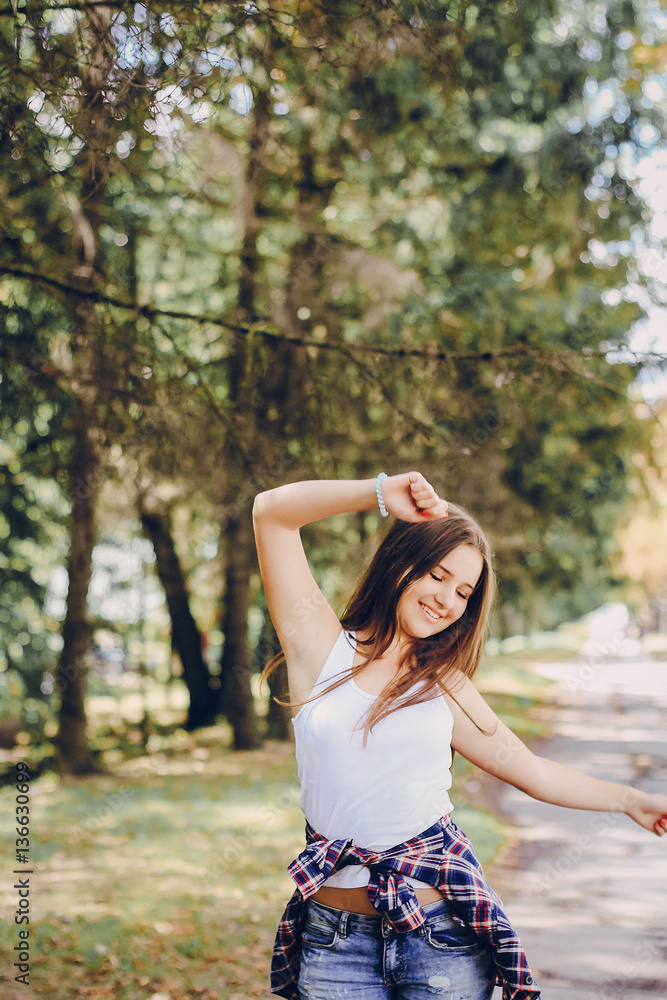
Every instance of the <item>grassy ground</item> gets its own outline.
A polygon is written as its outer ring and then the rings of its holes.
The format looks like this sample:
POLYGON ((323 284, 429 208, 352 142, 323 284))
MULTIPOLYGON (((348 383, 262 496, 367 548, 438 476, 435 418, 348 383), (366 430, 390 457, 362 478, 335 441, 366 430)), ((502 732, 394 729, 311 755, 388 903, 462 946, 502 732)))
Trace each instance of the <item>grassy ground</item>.
MULTIPOLYGON (((100 777, 65 785, 46 775, 32 788, 32 964, 30 980, 34 992, 58 1000, 88 997, 138 1000, 160 993, 172 999, 186 997, 233 999, 266 995, 266 971, 280 903, 290 894, 290 881, 284 869, 303 833, 290 746, 272 744, 255 753, 237 754, 202 745, 201 736, 191 746, 195 761, 184 749, 173 755, 156 754, 117 768, 119 779, 100 777), (204 765, 193 773, 191 763, 204 765)), ((6 858, 13 838, 9 823, 12 789, 2 791, 3 838, 6 858)), ((11 911, 16 893, 7 892, 3 915, 11 911)), ((18 941, 12 926, 2 937, 12 945, 18 941)), ((218 740, 227 734, 211 729, 205 735, 218 740)), ((16 996, 30 996, 21 986, 16 996)))
MULTIPOLYGON (((245 1000, 250 997, 268 997, 267 978, 276 923, 293 888, 285 867, 303 844, 303 817, 300 809, 292 746, 269 742, 258 752, 230 753, 227 729, 221 725, 188 736, 181 729, 159 741, 152 753, 121 759, 112 756, 115 774, 62 784, 51 774, 42 775, 31 788, 31 986, 14 983, 10 954, 19 937, 12 918, 18 896, 5 876, 3 898, 3 997, 16 998, 149 1000, 245 1000)), ((479 684, 504 720, 524 736, 537 735, 539 727, 527 714, 545 686, 522 668, 522 657, 496 657, 480 671, 479 684)), ((471 838, 483 863, 491 859, 502 841, 503 829, 491 813, 471 806, 467 790, 478 784, 479 774, 458 757, 455 767, 455 820, 471 838)), ((12 871, 14 788, 0 789, 0 834, 8 873, 12 871)))

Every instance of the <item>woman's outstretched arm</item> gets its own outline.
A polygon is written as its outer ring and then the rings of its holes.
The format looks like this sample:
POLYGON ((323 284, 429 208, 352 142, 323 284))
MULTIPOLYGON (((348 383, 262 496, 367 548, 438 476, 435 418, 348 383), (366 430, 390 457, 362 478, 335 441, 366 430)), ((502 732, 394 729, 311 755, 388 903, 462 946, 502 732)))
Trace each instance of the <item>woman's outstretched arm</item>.
POLYGON ((596 811, 623 812, 643 827, 661 836, 667 831, 667 795, 649 793, 621 784, 598 779, 535 754, 498 718, 469 679, 465 678, 453 692, 455 698, 445 695, 454 716, 453 748, 473 764, 520 789, 535 799, 561 806, 596 811), (475 720, 484 732, 480 731, 466 712, 475 720))

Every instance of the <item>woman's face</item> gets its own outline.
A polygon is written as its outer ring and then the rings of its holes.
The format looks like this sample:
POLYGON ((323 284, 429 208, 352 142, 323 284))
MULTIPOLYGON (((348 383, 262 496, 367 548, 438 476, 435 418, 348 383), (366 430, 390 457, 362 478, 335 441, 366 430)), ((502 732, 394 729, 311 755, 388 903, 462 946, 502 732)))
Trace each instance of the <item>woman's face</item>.
POLYGON ((483 566, 483 556, 474 546, 461 544, 447 554, 433 570, 407 587, 399 599, 397 610, 398 631, 412 637, 425 638, 443 631, 459 619, 465 611, 469 599, 479 579, 483 566))

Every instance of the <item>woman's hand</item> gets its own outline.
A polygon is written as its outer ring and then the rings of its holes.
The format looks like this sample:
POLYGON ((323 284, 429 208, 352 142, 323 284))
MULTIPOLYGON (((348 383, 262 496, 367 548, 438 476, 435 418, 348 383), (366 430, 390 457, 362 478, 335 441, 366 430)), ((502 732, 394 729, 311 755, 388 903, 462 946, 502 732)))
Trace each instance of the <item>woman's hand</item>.
POLYGON ((420 472, 410 472, 389 477, 382 481, 381 487, 386 508, 391 515, 398 519, 411 522, 418 522, 424 519, 441 519, 447 516, 448 503, 439 497, 434 489, 420 472))
POLYGON ((667 831, 667 796, 663 795, 646 793, 638 802, 625 810, 626 814, 641 826, 659 836, 663 836, 667 831))

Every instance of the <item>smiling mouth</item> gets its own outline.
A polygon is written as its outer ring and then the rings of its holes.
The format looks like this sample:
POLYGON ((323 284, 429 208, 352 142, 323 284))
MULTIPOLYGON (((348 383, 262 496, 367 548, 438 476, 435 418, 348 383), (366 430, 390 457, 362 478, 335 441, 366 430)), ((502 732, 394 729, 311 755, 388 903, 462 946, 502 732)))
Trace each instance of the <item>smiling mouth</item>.
POLYGON ((421 602, 419 602, 421 607, 429 619, 435 622, 441 620, 442 616, 436 614, 429 608, 421 602))

